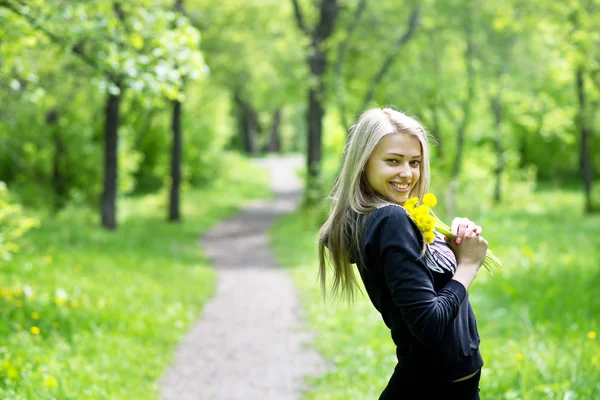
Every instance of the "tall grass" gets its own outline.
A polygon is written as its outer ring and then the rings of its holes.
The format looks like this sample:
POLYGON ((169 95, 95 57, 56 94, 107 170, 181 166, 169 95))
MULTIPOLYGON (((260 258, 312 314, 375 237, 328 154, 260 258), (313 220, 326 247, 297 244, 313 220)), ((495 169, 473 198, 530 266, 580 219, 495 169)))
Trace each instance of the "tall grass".
MULTIPOLYGON (((504 270, 493 275, 482 269, 470 290, 470 298, 477 317, 482 342, 481 348, 485 361, 481 384, 483 399, 516 399, 527 400, 556 399, 585 400, 600 399, 600 344, 596 334, 600 331, 600 298, 597 294, 600 280, 600 215, 586 216, 581 213, 583 200, 579 192, 549 189, 535 193, 531 201, 521 209, 497 207, 478 217, 490 246, 504 263, 504 270)), ((306 395, 306 399, 376 399, 384 388, 395 364, 394 348, 387 329, 367 299, 359 299, 352 309, 343 304, 322 301, 316 280, 317 262, 315 245, 317 228, 314 216, 300 211, 280 220, 272 231, 271 239, 280 263, 289 267, 300 290, 307 313, 309 327, 317 331, 317 347, 334 366, 329 373, 312 381, 313 387, 306 395)))

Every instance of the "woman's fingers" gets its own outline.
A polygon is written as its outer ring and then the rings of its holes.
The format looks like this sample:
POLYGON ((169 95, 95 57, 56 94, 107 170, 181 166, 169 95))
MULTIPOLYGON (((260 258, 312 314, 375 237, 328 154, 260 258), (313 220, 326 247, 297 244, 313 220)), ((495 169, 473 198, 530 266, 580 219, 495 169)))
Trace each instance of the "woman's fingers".
POLYGON ((478 236, 482 233, 482 228, 473 222, 466 218, 455 218, 452 223, 451 229, 451 233, 455 236, 456 243, 459 244, 463 241, 465 237, 468 238, 472 236, 478 236))
POLYGON ((467 231, 467 227, 470 221, 466 218, 461 218, 458 224, 456 232, 456 244, 460 244, 464 238, 467 231))
POLYGON ((464 218, 462 218, 456 217, 458 218, 454 218, 451 227, 451 231, 452 235, 456 236, 458 232, 458 228, 461 223, 463 222, 464 218))

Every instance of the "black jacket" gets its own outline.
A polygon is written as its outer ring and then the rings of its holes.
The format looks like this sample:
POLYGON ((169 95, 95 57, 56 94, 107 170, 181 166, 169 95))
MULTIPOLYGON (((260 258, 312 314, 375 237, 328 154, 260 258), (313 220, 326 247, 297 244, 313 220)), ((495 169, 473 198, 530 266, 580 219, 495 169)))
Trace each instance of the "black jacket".
POLYGON ((357 264, 367 292, 375 308, 380 312, 396 346, 398 362, 394 375, 395 379, 410 382, 417 378, 435 383, 450 382, 470 374, 482 367, 483 361, 479 351, 479 338, 475 317, 468 299, 468 292, 461 283, 451 279, 456 270, 456 259, 441 235, 436 233, 435 242, 429 245, 425 256, 420 257, 423 240, 421 233, 404 208, 393 204, 376 209, 365 216, 366 222, 364 230, 357 264))

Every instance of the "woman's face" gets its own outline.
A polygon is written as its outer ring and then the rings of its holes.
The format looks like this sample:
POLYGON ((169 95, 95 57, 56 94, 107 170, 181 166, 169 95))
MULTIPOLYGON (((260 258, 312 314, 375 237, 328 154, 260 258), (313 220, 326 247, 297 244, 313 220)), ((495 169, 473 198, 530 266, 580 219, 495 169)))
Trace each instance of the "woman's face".
POLYGON ((409 197, 411 191, 417 183, 420 177, 420 164, 422 160, 421 145, 417 137, 409 134, 396 133, 386 137, 379 142, 367 162, 365 173, 367 181, 371 188, 380 195, 394 203, 402 205, 409 197))

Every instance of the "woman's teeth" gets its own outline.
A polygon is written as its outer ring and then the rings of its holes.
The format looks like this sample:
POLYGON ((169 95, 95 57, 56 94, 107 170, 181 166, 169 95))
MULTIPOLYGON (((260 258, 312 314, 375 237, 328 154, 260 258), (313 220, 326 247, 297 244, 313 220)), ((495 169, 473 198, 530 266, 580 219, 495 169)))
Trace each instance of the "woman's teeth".
POLYGON ((409 185, 410 184, 403 184, 393 183, 392 181, 392 185, 397 188, 402 190, 407 189, 408 189, 409 185))

